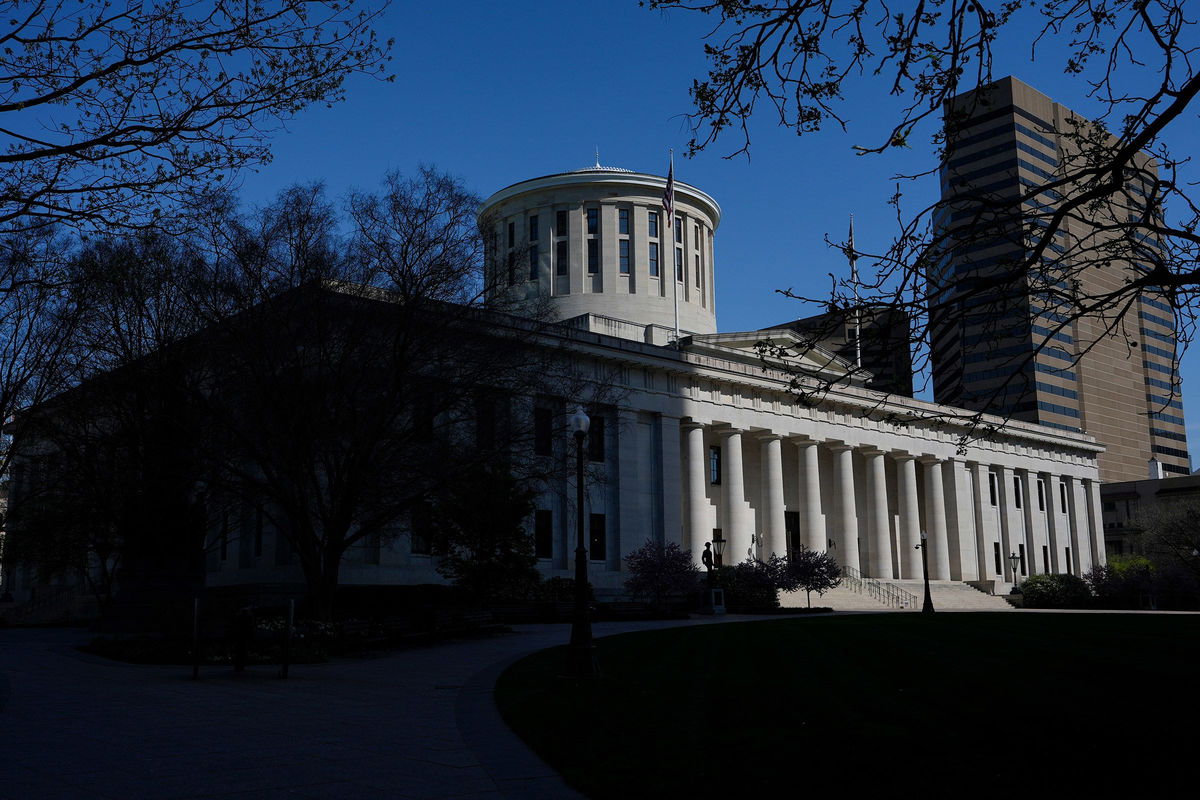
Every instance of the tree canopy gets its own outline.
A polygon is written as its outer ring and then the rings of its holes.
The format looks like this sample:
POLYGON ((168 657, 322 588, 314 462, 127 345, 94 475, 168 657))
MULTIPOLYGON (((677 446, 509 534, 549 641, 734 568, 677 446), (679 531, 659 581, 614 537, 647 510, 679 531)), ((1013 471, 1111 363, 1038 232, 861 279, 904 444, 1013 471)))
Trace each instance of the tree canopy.
POLYGON ((888 201, 896 208, 897 230, 889 246, 876 252, 853 252, 874 262, 874 274, 854 284, 847 275, 836 279, 832 294, 818 298, 783 292, 837 309, 864 310, 884 305, 905 310, 913 320, 911 336, 918 370, 928 365, 932 331, 940 321, 961 316, 974 300, 999 303, 1031 294, 1047 297, 1048 333, 1034 338, 1034 348, 1010 360, 1013 374, 1081 319, 1098 321, 1094 333, 1078 343, 1074 355, 1086 352, 1101 338, 1117 337, 1132 350, 1139 345, 1136 298, 1150 294, 1168 309, 1184 347, 1194 332, 1200 246, 1200 207, 1188 158, 1167 145, 1175 129, 1195 116, 1200 77, 1196 20, 1183 0, 1016 0, 994 5, 965 0, 926 0, 902 7, 871 0, 647 0, 651 8, 684 10, 711 16, 715 25, 703 46, 710 70, 692 84, 691 153, 723 145, 731 156, 750 153, 755 120, 789 128, 802 137, 832 125, 843 129, 859 154, 876 157, 901 148, 929 147, 929 169, 920 175, 900 175, 898 180, 924 177, 940 170, 955 146, 956 126, 987 98, 951 101, 993 81, 993 55, 1000 47, 1028 49, 1039 69, 1057 69, 1076 77, 1099 112, 1061 132, 1069 144, 1058 170, 1045 180, 1004 195, 980 193, 957 205, 941 201, 924 208, 907 208, 901 186, 888 201), (946 292, 938 269, 965 248, 1014 233, 1023 248, 963 292, 946 292), (844 110, 847 97, 884 91, 897 98, 898 109, 882 137, 865 143, 844 110), (1086 287, 1081 278, 1090 268, 1115 266, 1116 281, 1100 289, 1086 287), (1089 225, 1093 235, 1072 236, 1076 223, 1089 225))

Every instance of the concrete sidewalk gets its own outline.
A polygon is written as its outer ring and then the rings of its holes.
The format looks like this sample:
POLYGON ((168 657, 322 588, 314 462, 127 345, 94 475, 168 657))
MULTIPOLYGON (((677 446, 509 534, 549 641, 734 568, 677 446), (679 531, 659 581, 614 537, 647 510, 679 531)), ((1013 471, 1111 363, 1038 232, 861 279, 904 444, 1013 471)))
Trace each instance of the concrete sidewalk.
MULTIPOLYGON (((19 800, 42 798, 413 798, 564 798, 579 797, 505 727, 494 707, 491 691, 502 668, 523 655, 567 641, 567 625, 526 625, 494 637, 445 643, 365 658, 294 667, 289 681, 277 680, 275 668, 258 667, 236 677, 230 668, 206 667, 199 682, 191 682, 189 667, 128 666, 75 651, 92 634, 74 629, 0 629, 0 798, 19 800)), ((673 626, 763 619, 731 616, 675 622, 601 623, 594 627, 596 636, 673 626)))

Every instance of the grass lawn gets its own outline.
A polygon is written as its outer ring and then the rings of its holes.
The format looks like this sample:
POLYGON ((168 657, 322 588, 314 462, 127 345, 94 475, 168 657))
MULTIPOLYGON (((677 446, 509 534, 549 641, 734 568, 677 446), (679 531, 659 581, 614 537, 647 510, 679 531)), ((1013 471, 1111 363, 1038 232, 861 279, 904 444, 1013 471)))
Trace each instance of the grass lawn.
POLYGON ((588 684, 561 677, 566 654, 562 647, 532 655, 512 666, 497 683, 497 702, 504 718, 531 747, 590 798, 747 796, 884 793, 888 796, 1039 797, 1045 790, 1105 797, 1125 785, 1139 798, 1173 796, 1177 780, 1192 794, 1200 783, 1200 679, 1200 615, 992 614, 944 613, 843 616, 697 626, 617 636, 596 641, 603 678, 588 684))

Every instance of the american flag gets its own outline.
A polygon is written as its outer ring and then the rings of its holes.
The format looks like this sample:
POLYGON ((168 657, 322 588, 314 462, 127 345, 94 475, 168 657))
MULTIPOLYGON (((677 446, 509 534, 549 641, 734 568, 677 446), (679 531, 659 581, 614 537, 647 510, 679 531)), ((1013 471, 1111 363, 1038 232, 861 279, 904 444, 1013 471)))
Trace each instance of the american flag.
POLYGON ((665 219, 665 223, 667 230, 673 229, 674 191, 673 164, 673 158, 669 169, 666 187, 664 191, 662 200, 665 219))

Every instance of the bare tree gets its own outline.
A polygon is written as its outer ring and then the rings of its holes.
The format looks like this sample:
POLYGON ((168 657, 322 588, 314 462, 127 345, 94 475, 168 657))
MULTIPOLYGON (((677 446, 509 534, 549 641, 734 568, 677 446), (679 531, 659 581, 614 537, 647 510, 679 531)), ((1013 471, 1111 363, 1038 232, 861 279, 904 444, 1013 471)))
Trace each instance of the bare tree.
POLYGON ((372 29, 386 0, 373 7, 354 0, 190 0, 75 2, 64 0, 2 0, 0 11, 7 22, 0 36, 0 127, 7 141, 0 153, 0 227, 22 231, 59 222, 88 229, 135 228, 155 224, 176 200, 229 178, 238 168, 270 159, 265 137, 288 118, 311 104, 339 102, 346 78, 356 73, 383 76, 384 50, 372 29))
MULTIPOLYGON (((1044 180, 1002 193, 967 187, 951 199, 917 210, 905 208, 900 184, 890 200, 896 211, 897 233, 886 251, 860 254, 875 261, 875 274, 857 285, 838 278, 830 295, 819 298, 783 293, 849 313, 887 306, 909 314, 918 371, 928 365, 932 332, 969 317, 982 302, 994 310, 1032 295, 1043 299, 1047 331, 1000 366, 1011 372, 995 395, 1024 391, 1022 367, 1053 346, 1057 334, 1086 327, 1072 358, 1115 336, 1137 348, 1136 299, 1149 296, 1168 309, 1184 347, 1194 333, 1200 208, 1192 195, 1186 158, 1175 155, 1165 143, 1172 129, 1193 115, 1200 79, 1196 59, 1195 23, 1182 0, 1013 0, 992 8, 973 0, 924 0, 904 9, 871 0, 770 0, 748 3, 719 0, 648 0, 652 8, 688 10, 713 16, 716 23, 704 47, 711 66, 707 76, 693 82, 692 154, 732 132, 732 156, 750 152, 753 116, 761 114, 803 136, 831 123, 853 132, 841 104, 851 93, 885 90, 898 98, 898 110, 881 139, 855 145, 861 155, 875 155, 917 146, 920 136, 929 135, 932 169, 920 175, 900 175, 897 180, 920 178, 946 166, 959 143, 962 123, 989 101, 986 92, 967 93, 991 82, 994 47, 1029 46, 1036 61, 1078 76, 1102 111, 1090 121, 1068 119, 1062 164, 1044 180), (1011 241, 1017 253, 949 290, 946 264, 979 243, 1011 241), (1117 277, 1100 288, 1082 278, 1098 265, 1117 277), (1015 40, 1015 30, 1037 29, 1035 41, 1015 40)), ((992 314, 990 332, 999 344, 1006 333, 1002 314, 992 314)), ((819 382, 804 379, 800 391, 820 391, 819 382)), ((768 354, 786 360, 790 352, 768 349, 768 354)))

